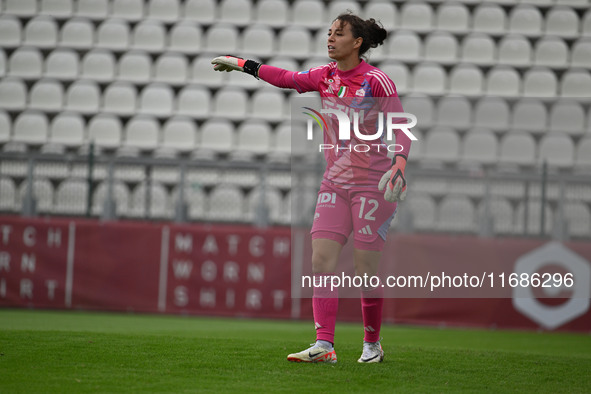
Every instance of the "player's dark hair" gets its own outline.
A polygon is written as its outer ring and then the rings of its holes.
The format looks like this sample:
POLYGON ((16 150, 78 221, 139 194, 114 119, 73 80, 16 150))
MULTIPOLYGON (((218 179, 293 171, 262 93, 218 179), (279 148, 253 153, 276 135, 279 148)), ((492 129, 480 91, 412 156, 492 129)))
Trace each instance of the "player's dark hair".
POLYGON ((382 45, 388 34, 387 30, 382 27, 381 23, 372 18, 365 20, 354 14, 349 9, 348 11, 339 15, 334 19, 340 21, 341 29, 346 22, 351 26, 351 30, 354 38, 359 38, 360 36, 363 40, 359 52, 360 57, 364 55, 370 48, 375 48, 379 45, 382 45))

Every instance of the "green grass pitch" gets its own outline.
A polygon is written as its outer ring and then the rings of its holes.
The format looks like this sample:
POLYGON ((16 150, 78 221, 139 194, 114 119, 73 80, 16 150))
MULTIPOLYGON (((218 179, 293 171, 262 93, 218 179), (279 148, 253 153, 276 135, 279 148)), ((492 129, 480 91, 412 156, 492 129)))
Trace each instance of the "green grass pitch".
POLYGON ((0 310, 0 393, 154 392, 187 393, 196 392, 303 392, 353 392, 374 393, 397 392, 533 392, 564 393, 591 392, 591 335, 577 334, 447 329, 385 326, 382 331, 385 359, 382 364, 360 365, 356 361, 361 352, 362 329, 360 324, 338 323, 336 333, 338 365, 288 363, 285 358, 288 353, 301 350, 313 342, 314 332, 311 322, 226 319, 219 318, 18 310, 0 310))

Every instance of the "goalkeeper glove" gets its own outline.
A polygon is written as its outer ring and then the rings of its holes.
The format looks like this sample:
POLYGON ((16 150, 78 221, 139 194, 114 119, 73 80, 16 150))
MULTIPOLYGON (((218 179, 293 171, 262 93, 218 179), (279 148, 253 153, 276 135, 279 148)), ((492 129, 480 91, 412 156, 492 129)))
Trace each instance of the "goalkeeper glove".
POLYGON ((396 155, 393 160, 393 164, 391 169, 383 175, 379 183, 378 188, 381 191, 385 189, 384 198, 390 202, 395 202, 405 200, 407 183, 404 175, 404 171, 407 161, 405 157, 401 155, 396 155))
POLYGON ((214 70, 219 71, 224 71, 229 72, 235 70, 247 73, 254 76, 258 79, 258 71, 262 64, 252 60, 246 60, 242 58, 227 55, 225 56, 221 56, 214 58, 211 62, 214 66, 214 70))

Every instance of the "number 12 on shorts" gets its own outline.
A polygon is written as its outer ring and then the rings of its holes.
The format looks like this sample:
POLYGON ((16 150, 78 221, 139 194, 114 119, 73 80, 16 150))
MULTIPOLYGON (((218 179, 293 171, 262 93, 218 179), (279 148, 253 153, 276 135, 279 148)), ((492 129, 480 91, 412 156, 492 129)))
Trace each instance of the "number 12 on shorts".
POLYGON ((374 212, 378 209, 379 203, 376 199, 371 199, 367 200, 366 197, 360 197, 361 205, 360 204, 359 217, 360 219, 364 219, 370 221, 375 221, 376 219, 374 215, 373 217, 374 212), (366 204, 368 205, 369 210, 365 213, 366 204))

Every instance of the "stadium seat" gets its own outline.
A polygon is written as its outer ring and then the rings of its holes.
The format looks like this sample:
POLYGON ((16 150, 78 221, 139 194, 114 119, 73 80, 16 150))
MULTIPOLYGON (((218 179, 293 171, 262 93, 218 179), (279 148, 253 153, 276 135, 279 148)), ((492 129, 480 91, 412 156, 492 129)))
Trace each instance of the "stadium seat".
POLYGON ((522 132, 513 132, 505 135, 500 141, 499 154, 499 164, 518 165, 516 166, 532 167, 536 162, 536 144, 534 138, 529 134, 522 132))
POLYGON ((183 15, 185 19, 194 22, 198 22, 199 24, 208 25, 212 24, 217 18, 217 13, 216 0, 186 0, 183 15))
POLYGON ((444 3, 437 8, 436 19, 436 27, 438 30, 456 33, 465 33, 469 30, 470 24, 470 13, 467 7, 460 3, 444 3))
POLYGON ((124 81, 134 83, 148 83, 152 77, 152 68, 151 59, 148 54, 142 51, 130 51, 125 53, 119 58, 117 78, 120 81, 124 81))
POLYGON ((46 115, 38 111, 28 110, 20 113, 16 118, 13 125, 13 141, 20 142, 30 145, 41 145, 47 142, 48 138, 48 120, 46 115))
POLYGON ((120 146, 122 141, 122 127, 121 120, 117 116, 109 114, 98 114, 89 120, 87 125, 88 141, 90 142, 94 142, 98 147, 110 149, 114 149, 120 146))
POLYGON ((537 37, 542 34, 543 18, 541 11, 536 7, 532 5, 521 4, 512 9, 509 15, 509 32, 515 34, 519 34, 531 37, 537 37))
POLYGON ((216 152, 227 153, 235 147, 234 138, 234 126, 226 119, 218 119, 215 118, 209 119, 201 126, 201 141, 198 148, 202 148, 212 150, 216 152))
POLYGON ((111 16, 114 18, 118 18, 128 20, 134 22, 140 21, 144 16, 144 0, 112 0, 111 9, 111 16))
POLYGON ((518 97, 521 93, 521 80, 518 72, 514 68, 507 66, 496 66, 490 69, 486 77, 485 87, 485 94, 490 96, 513 97, 518 97))
POLYGON ((244 122, 237 128, 237 139, 236 150, 240 151, 249 152, 257 155, 266 154, 271 150, 271 129, 268 123, 257 119, 252 119, 244 122))
POLYGON ((575 201, 573 202, 565 203, 564 211, 564 215, 567 222, 567 228, 569 236, 580 237, 588 237, 591 232, 591 213, 587 205, 581 202, 575 201))
POLYGON ((80 77, 82 78, 104 83, 114 80, 116 73, 116 60, 114 55, 109 51, 102 49, 94 49, 85 54, 82 60, 80 77))
MULTIPOLYGON (((332 2, 328 3, 327 7, 327 11, 325 15, 325 28, 329 27, 332 22, 337 16, 350 10, 356 15, 362 15, 362 10, 359 2, 352 0, 338 0, 340 1, 332 2)), ((377 20, 378 18, 373 17, 377 20)))
POLYGON ((510 109, 507 101, 499 97, 490 97, 486 96, 479 99, 476 103, 474 109, 474 126, 491 129, 496 132, 504 132, 509 129, 510 109))
POLYGON ((497 164, 498 158, 498 142, 493 132, 488 129, 475 129, 469 131, 464 137, 462 142, 460 163, 472 164, 473 163, 485 165, 493 165, 497 164))
POLYGON ((413 92, 432 95, 441 95, 446 91, 447 83, 446 73, 443 67, 439 64, 427 62, 424 62, 417 65, 413 70, 413 78, 412 80, 413 92))
POLYGON ((543 136, 540 142, 539 147, 538 159, 540 164, 546 161, 550 167, 562 169, 571 169, 574 164, 575 146, 571 138, 567 135, 563 133, 555 133, 543 136))
POLYGON ((435 28, 435 19, 433 10, 428 3, 416 2, 409 2, 403 4, 400 10, 400 28, 420 32, 429 32, 435 28))
POLYGON ((429 34, 426 38, 424 42, 425 53, 424 54, 424 60, 444 64, 452 64, 457 62, 459 50, 458 47, 458 43, 456 39, 451 33, 436 31, 429 34))
POLYGON ((272 134, 272 141, 271 150, 272 150, 271 154, 279 156, 279 157, 291 154, 291 141, 292 137, 291 132, 291 121, 284 121, 277 126, 272 134))
POLYGON ((395 5, 389 2, 367 2, 364 8, 363 13, 365 19, 373 18, 380 21, 385 29, 390 30, 395 29, 398 25, 398 13, 397 9, 395 5))
POLYGON ((574 9, 579 9, 584 10, 588 9, 589 5, 589 0, 555 0, 555 4, 562 6, 566 6, 570 7, 574 9))
POLYGON ((415 94, 411 95, 407 95, 400 100, 404 111, 413 114, 417 117, 417 127, 418 127, 424 130, 430 127, 434 124, 436 118, 435 111, 435 106, 433 100, 425 94, 415 94))
POLYGON ((251 23, 253 15, 253 5, 251 0, 221 0, 218 5, 219 13, 219 20, 224 23, 227 23, 238 26, 245 26, 251 23))
POLYGON ((52 17, 44 16, 36 16, 27 22, 24 31, 23 44, 29 46, 45 49, 53 48, 57 45, 58 37, 58 24, 52 17))
POLYGON ((71 81, 77 79, 79 76, 79 58, 78 53, 70 49, 55 49, 45 58, 45 71, 44 76, 48 78, 53 78, 65 81, 71 81))
POLYGON ((180 15, 181 8, 179 0, 150 0, 147 5, 147 18, 157 20, 166 23, 173 23, 177 21, 180 15))
POLYGON ((41 77, 43 70, 43 58, 41 53, 38 49, 29 47, 20 47, 15 49, 10 56, 8 66, 8 75, 11 76, 21 78, 27 80, 33 80, 38 79, 41 77))
POLYGON ((543 37, 536 43, 534 54, 534 65, 539 66, 562 69, 568 66, 569 58, 569 48, 563 39, 555 37, 543 37))
POLYGON ((544 33, 549 36, 555 36, 570 39, 578 37, 580 32, 579 25, 579 19, 576 12, 570 7, 556 7, 552 8, 547 12, 546 17, 544 33))
POLYGON ((171 148, 181 152, 186 152, 191 151, 197 146, 197 128, 195 123, 191 118, 180 116, 176 116, 169 119, 164 123, 162 131, 162 141, 161 146, 165 148, 171 148))
POLYGON ((459 64, 450 71, 449 80, 449 93, 451 94, 471 96, 480 96, 483 94, 484 82, 484 76, 480 68, 474 65, 468 64, 459 64))
POLYGON ((471 63, 482 66, 492 65, 496 63, 497 59, 497 52, 495 42, 489 35, 480 33, 472 33, 474 34, 467 35, 462 42, 460 52, 460 61, 466 63, 471 63))
POLYGON ((160 136, 160 127, 158 121, 151 116, 145 115, 137 115, 129 120, 125 126, 124 133, 124 140, 123 145, 129 147, 134 147, 143 150, 152 150, 158 147, 160 136))
POLYGON ((177 53, 164 53, 158 57, 154 65, 154 81, 165 83, 175 86, 184 85, 188 79, 189 67, 187 59, 184 55, 177 53))
POLYGON ((287 1, 281 0, 262 0, 257 2, 255 12, 255 22, 260 24, 278 28, 288 25, 289 5, 287 1))
MULTIPOLYGON (((129 214, 130 198, 130 193, 129 189, 125 183, 119 180, 113 182, 111 194, 115 204, 116 216, 121 216, 125 217, 129 214)), ((109 191, 109 180, 106 180, 99 183, 93 193, 92 200, 92 214, 98 216, 104 213, 105 204, 109 191)))
POLYGON ((474 232, 476 229, 476 215, 474 206, 467 196, 459 195, 447 195, 442 200, 438 208, 437 229, 440 231, 463 232, 474 232))
POLYGON ((137 106, 137 90, 132 84, 125 82, 114 82, 105 88, 103 98, 103 104, 102 111, 119 115, 132 115, 136 112, 137 106))
POLYGON ((437 113, 436 118, 437 125, 449 126, 457 130, 467 130, 471 125, 472 120, 471 118, 472 110, 470 102, 465 96, 457 96, 451 95, 449 96, 445 96, 439 99, 437 106, 437 113))
POLYGON ((240 52, 245 58, 252 57, 260 57, 258 56, 266 57, 271 56, 274 52, 274 33, 269 27, 261 25, 252 25, 245 29, 242 35, 242 43, 240 52))
POLYGON ((410 79, 410 72, 405 64, 401 62, 395 61, 385 61, 380 64, 379 67, 384 73, 389 76, 396 86, 396 92, 400 95, 406 94, 411 90, 410 79))
POLYGON ((52 143, 60 144, 67 147, 79 147, 84 143, 85 137, 85 123, 83 118, 80 114, 69 112, 61 112, 52 119, 49 131, 49 142, 52 143))
POLYGON ((532 48, 527 38, 521 35, 509 34, 502 38, 498 46, 498 64, 519 67, 527 67, 531 65, 532 61, 532 48))
POLYGON ((22 35, 21 31, 22 27, 20 20, 14 16, 10 15, 0 15, 0 47, 5 48, 12 48, 21 46, 22 42, 22 35))
POLYGON ((96 37, 96 47, 107 49, 114 51, 125 51, 130 47, 131 37, 130 27, 126 21, 117 19, 105 19, 98 27, 96 37))
POLYGON ((248 104, 248 97, 245 91, 239 88, 229 86, 221 89, 215 95, 213 102, 213 116, 222 117, 229 119, 236 120, 244 119, 247 115, 249 111, 248 104))
POLYGON ((8 77, 0 79, 0 108, 11 111, 17 111, 25 109, 27 102, 27 88, 23 80, 17 78, 8 77))
POLYGON ((326 10, 322 2, 311 0, 296 0, 292 6, 292 23, 296 26, 300 26, 313 29, 314 28, 327 28, 325 21, 326 10))
POLYGON ((474 9, 472 17, 472 28, 473 32, 484 33, 495 36, 501 36, 506 34, 507 20, 507 16, 502 7, 498 4, 485 2, 480 4, 474 9))
POLYGON ((0 143, 3 144, 9 141, 11 136, 11 121, 10 117, 5 110, 1 109, 0 110, 0 143))
POLYGON ((32 17, 38 14, 37 0, 5 0, 3 12, 6 14, 14 15, 20 17, 26 18, 27 17, 32 17))
POLYGON ((283 199, 279 190, 268 185, 264 190, 260 187, 256 187, 250 192, 246 198, 246 210, 245 219, 255 223, 260 223, 257 221, 262 219, 258 216, 262 214, 266 216, 267 224, 277 224, 281 222, 283 213, 283 199))
POLYGON ((34 163, 33 177, 38 178, 47 178, 53 180, 62 180, 68 177, 70 173, 70 163, 63 160, 67 148, 64 145, 48 142, 41 146, 39 151, 40 156, 34 163))
POLYGON ((87 50, 93 47, 95 42, 94 39, 94 26, 89 20, 81 18, 73 18, 65 22, 61 29, 60 34, 59 46, 81 50, 87 50))
MULTIPOLYGON (((193 220, 198 219, 204 219, 206 215, 207 209, 206 203, 207 201, 207 197, 203 189, 200 185, 196 184, 193 185, 189 184, 184 188, 184 201, 187 205, 188 209, 188 217, 193 220)), ((173 207, 179 199, 179 188, 175 187, 172 191, 170 201, 173 207)))
POLYGON ((575 172, 579 173, 588 174, 591 169, 591 137, 587 136, 579 141, 576 147, 576 151, 575 160, 574 164, 575 172))
POLYGON ((188 22, 179 22, 172 26, 169 33, 169 37, 170 41, 168 46, 169 50, 179 52, 181 53, 194 55, 199 53, 202 47, 202 31, 199 25, 192 22, 188 22))
POLYGON ((92 20, 101 21, 107 18, 109 11, 109 0, 77 0, 77 6, 75 12, 78 17, 88 18, 92 20))
POLYGON ((582 36, 585 37, 591 37, 591 10, 587 10, 584 15, 582 21, 582 36))
POLYGON ((460 154, 460 139, 457 133, 452 128, 444 126, 436 126, 431 129, 424 139, 424 149, 423 162, 420 164, 425 164, 429 166, 438 166, 441 164, 454 164, 459 160, 460 154))
POLYGON ((62 110, 64 99, 64 91, 61 83, 54 80, 42 79, 36 82, 31 89, 29 95, 29 108, 47 112, 58 112, 62 110))
POLYGON ((177 96, 176 111, 177 115, 183 115, 199 119, 207 118, 210 114, 211 94, 209 89, 199 85, 187 85, 179 91, 177 96))
POLYGON ((549 130, 551 133, 558 132, 563 132, 573 136, 582 136, 585 131, 585 111, 581 104, 573 100, 566 100, 562 99, 553 103, 550 109, 549 116, 549 130))
POLYGON ((143 50, 152 53, 162 52, 165 48, 166 44, 166 30, 164 26, 161 22, 152 20, 145 20, 140 22, 134 27, 132 35, 132 48, 138 50, 143 50))
POLYGON ((101 96, 99 87, 96 82, 88 80, 77 80, 69 86, 67 92, 65 109, 89 115, 98 112, 100 107, 100 98, 101 96))
POLYGON ((278 54, 302 59, 308 57, 312 49, 311 42, 312 40, 309 31, 305 29, 296 27, 287 27, 282 30, 278 38, 278 54))
POLYGON ((40 15, 45 15, 50 16, 57 19, 62 20, 72 17, 74 9, 74 0, 40 0, 40 15))
POLYGON ((544 105, 540 100, 534 99, 521 99, 514 104, 510 127, 515 130, 521 130, 526 131, 532 134, 539 134, 546 133, 548 126, 548 113, 544 105))
POLYGON ((251 99, 252 103, 251 117, 257 119, 263 119, 269 121, 273 121, 277 122, 286 118, 286 108, 285 110, 286 103, 284 94, 280 90, 274 89, 260 89, 254 93, 251 99))
POLYGON ((235 221, 239 222, 244 220, 245 204, 243 195, 241 191, 238 187, 231 185, 222 184, 215 186, 208 197, 208 211, 206 215, 208 220, 221 221, 235 221))
MULTIPOLYGON (((513 208, 507 198, 500 196, 492 196, 490 202, 489 210, 492 221, 494 234, 511 234, 515 232, 515 216, 513 208)), ((482 220, 485 216, 485 206, 486 202, 482 200, 478 207, 479 218, 482 220)))
POLYGON ((131 201, 129 215, 133 217, 166 218, 172 218, 171 206, 168 194, 165 188, 162 184, 155 182, 150 182, 149 193, 149 203, 147 200, 147 191, 148 187, 145 182, 141 182, 133 191, 131 197, 131 201))
MULTIPOLYGON (((516 232, 519 234, 540 234, 541 224, 541 215, 542 207, 540 201, 536 200, 530 200, 527 204, 523 201, 519 203, 515 212, 516 224, 516 232), (527 205, 528 215, 527 213, 528 222, 524 223, 524 216, 527 205)), ((545 222, 544 229, 544 234, 549 235, 551 234, 553 227, 553 214, 550 207, 547 203, 544 209, 545 222)))
POLYGON ((423 50, 421 38, 415 32, 407 30, 397 30, 392 37, 387 40, 388 50, 387 52, 393 56, 395 56, 398 61, 411 62, 415 62, 423 59, 423 50))
POLYGON ((553 71, 544 67, 533 67, 526 71, 523 80, 523 97, 552 98, 557 97, 558 85, 558 81, 553 71))
POLYGON ((413 127, 411 131, 417 137, 417 141, 412 141, 412 152, 409 156, 409 161, 415 163, 420 163, 423 158, 424 154, 424 135, 421 129, 417 127, 413 127))
POLYGON ((560 83, 560 97, 570 97, 589 100, 590 96, 589 92, 591 92, 591 75, 587 69, 569 69, 562 75, 560 83))
MULTIPOLYGON (((0 174, 7 176, 21 179, 27 176, 28 172, 28 159, 11 159, 5 158, 0 163, 0 174)), ((10 153, 11 152, 24 156, 28 151, 28 147, 26 143, 12 140, 5 143, 2 147, 2 152, 10 153)))
POLYGON ((0 49, 0 78, 2 78, 6 75, 7 63, 6 59, 6 55, 5 51, 1 48, 0 49))
POLYGON ((570 67, 575 68, 584 68, 591 64, 591 41, 588 37, 579 39, 572 45, 571 49, 570 67))
POLYGON ((86 180, 72 179, 67 179, 58 185, 55 195, 55 201, 54 212, 60 214, 82 215, 86 212, 88 188, 88 184, 86 180))
POLYGON ((405 207, 412 214, 412 226, 415 231, 435 231, 436 225, 436 204, 431 194, 418 192, 417 191, 411 192, 409 191, 410 194, 408 199, 403 203, 405 207))
MULTIPOLYGON (((43 179, 35 178, 34 177, 32 185, 32 192, 36 202, 36 209, 38 213, 52 213, 54 206, 54 187, 49 179, 41 178, 43 179)), ((20 209, 28 191, 28 185, 26 180, 21 183, 18 193, 17 209, 20 209)))
MULTIPOLYGON (((238 32, 236 27, 232 25, 222 24, 216 24, 208 29, 205 38, 204 51, 212 53, 233 53, 238 51, 238 32)), ((209 57, 210 61, 211 57, 209 57)))

